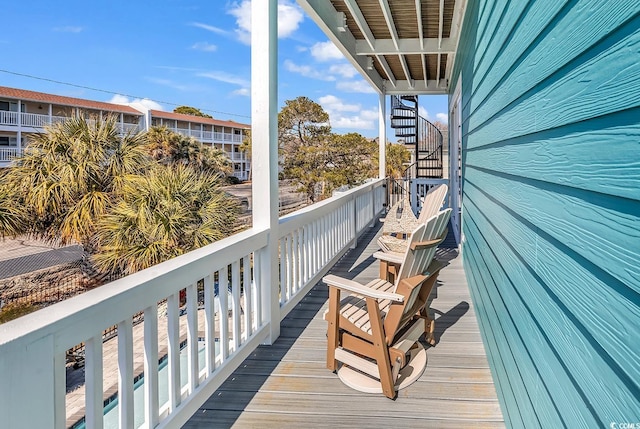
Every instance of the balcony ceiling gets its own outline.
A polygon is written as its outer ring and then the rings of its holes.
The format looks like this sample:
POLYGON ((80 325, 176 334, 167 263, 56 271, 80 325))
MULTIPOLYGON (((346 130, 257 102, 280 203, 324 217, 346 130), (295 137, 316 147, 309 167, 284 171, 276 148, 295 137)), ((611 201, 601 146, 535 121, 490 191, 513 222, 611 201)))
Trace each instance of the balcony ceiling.
POLYGON ((299 4, 326 34, 361 74, 379 93, 396 94, 447 94, 467 0, 298 0, 299 4))

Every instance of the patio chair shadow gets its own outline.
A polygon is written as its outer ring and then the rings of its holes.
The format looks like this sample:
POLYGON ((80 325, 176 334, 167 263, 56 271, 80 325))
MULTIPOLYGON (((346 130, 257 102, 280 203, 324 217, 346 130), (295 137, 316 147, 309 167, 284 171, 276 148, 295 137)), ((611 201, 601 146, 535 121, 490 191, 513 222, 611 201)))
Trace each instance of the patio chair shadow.
POLYGON ((432 308, 433 313, 439 317, 436 317, 435 330, 435 334, 436 346, 445 331, 455 325, 468 311, 470 307, 469 303, 465 301, 461 301, 449 310, 444 312, 432 308))

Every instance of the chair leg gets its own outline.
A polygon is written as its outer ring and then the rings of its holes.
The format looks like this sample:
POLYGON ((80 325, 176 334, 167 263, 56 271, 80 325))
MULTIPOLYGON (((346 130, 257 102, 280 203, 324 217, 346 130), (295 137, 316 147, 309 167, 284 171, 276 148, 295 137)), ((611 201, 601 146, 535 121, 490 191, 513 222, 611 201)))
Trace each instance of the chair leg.
POLYGON ((338 288, 333 287, 329 287, 329 311, 327 315, 328 322, 327 333, 327 368, 334 372, 337 368, 337 362, 335 358, 335 351, 339 344, 338 341, 339 317, 340 291, 338 288))
POLYGON ((388 281, 388 275, 389 277, 388 270, 388 265, 387 261, 381 260, 380 259, 379 268, 379 278, 388 281))
POLYGON ((395 399, 396 395, 392 373, 388 347, 385 340, 384 331, 380 314, 378 303, 374 298, 367 298, 366 300, 371 326, 372 334, 374 341, 375 354, 374 358, 377 364, 383 392, 388 398, 395 399))
POLYGON ((431 346, 435 346, 436 343, 434 335, 435 331, 435 320, 429 318, 428 314, 427 316, 426 323, 427 328, 425 334, 426 340, 431 346))

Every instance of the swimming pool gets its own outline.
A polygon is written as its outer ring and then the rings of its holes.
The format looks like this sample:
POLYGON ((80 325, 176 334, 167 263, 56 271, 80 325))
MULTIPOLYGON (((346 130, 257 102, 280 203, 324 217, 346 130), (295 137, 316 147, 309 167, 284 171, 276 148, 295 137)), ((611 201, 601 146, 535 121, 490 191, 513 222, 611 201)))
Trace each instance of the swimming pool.
MULTIPOLYGON (((137 428, 144 424, 144 412, 145 408, 144 397, 144 377, 141 377, 134 385, 134 427, 137 428)), ((159 366, 158 379, 158 391, 160 408, 168 402, 168 376, 167 359, 163 359, 159 366)), ((104 407, 104 429, 118 429, 118 400, 116 398, 104 407)), ((183 388, 187 383, 187 352, 185 347, 180 351, 180 377, 183 388)), ((199 371, 203 370, 205 365, 205 345, 204 341, 199 341, 198 352, 199 371)), ((82 420, 71 428, 75 429, 85 429, 85 422, 82 420)), ((217 355, 219 351, 219 346, 217 341, 215 344, 215 354, 217 355)))

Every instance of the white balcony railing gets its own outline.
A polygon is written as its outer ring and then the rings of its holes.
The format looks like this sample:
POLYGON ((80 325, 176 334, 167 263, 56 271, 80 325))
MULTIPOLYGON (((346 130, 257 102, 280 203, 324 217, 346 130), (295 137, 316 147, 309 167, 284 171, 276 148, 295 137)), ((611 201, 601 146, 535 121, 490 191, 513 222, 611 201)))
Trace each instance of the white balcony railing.
MULTIPOLYGON (((0 111, 0 125, 18 126, 19 125, 24 128, 26 132, 34 131, 38 131, 46 126, 64 121, 70 118, 63 116, 52 116, 41 114, 23 113, 4 111, 0 111)), ((122 123, 118 123, 121 133, 126 133, 130 131, 135 132, 141 129, 138 124, 122 123)), ((89 120, 90 124, 93 121, 89 120)))
POLYGON ((22 149, 20 148, 13 147, 5 148, 7 147, 3 148, 0 148, 0 162, 10 162, 14 160, 14 159, 22 154, 22 149))
POLYGON ((236 134, 230 133, 214 132, 210 131, 202 131, 197 129, 179 128, 167 126, 168 129, 179 134, 186 136, 190 136, 204 142, 221 142, 242 143, 243 139, 243 135, 236 134))
POLYGON ((5 427, 65 427, 65 352, 76 344, 85 342, 85 410, 87 427, 102 427, 103 403, 103 329, 118 324, 118 399, 120 427, 133 427, 134 351, 132 316, 144 311, 144 340, 135 341, 144 350, 145 427, 173 427, 184 423, 246 357, 267 338, 271 323, 279 323, 307 292, 349 248, 382 211, 386 198, 385 180, 377 180, 281 218, 277 232, 278 244, 276 266, 269 262, 272 255, 267 253, 269 230, 248 230, 1 326, 0 332, 0 415, 5 427), (167 332, 168 402, 159 404, 158 363, 158 333, 160 327, 167 332), (180 318, 186 325, 187 380, 180 380, 180 318), (279 284, 264 284, 264 269, 279 270, 279 284), (158 323, 158 302, 166 302, 166 322, 158 323), (203 318, 204 341, 198 341, 198 318, 203 318), (187 300, 183 308, 179 308, 184 288, 187 300), (196 311, 201 293, 204 311, 196 311), (281 309, 278 314, 269 314, 274 306, 281 309), (204 344, 204 357, 199 357, 199 348, 204 344))
POLYGON ((246 156, 244 152, 225 152, 225 154, 229 160, 236 161, 244 161, 246 160, 246 156))

